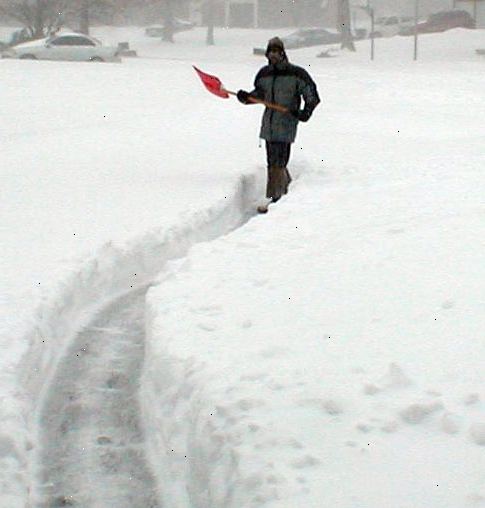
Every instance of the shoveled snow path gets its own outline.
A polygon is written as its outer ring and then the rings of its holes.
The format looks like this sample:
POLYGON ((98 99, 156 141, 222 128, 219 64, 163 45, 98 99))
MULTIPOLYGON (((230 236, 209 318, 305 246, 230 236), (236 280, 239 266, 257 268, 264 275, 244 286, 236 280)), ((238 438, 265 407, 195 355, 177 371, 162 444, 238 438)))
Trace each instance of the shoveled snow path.
POLYGON ((145 423, 140 417, 142 413, 139 389, 145 354, 145 296, 149 286, 159 275, 168 261, 183 258, 194 244, 210 241, 225 235, 244 225, 255 213, 259 190, 257 177, 251 176, 239 180, 232 197, 193 218, 187 218, 181 227, 168 231, 157 240, 150 235, 120 253, 103 271, 97 262, 80 284, 76 281, 69 287, 72 292, 66 300, 72 305, 52 316, 46 335, 50 337, 49 343, 59 335, 58 348, 46 344, 42 336, 36 335, 31 350, 25 360, 26 388, 35 395, 32 427, 36 443, 29 465, 34 476, 30 496, 31 507, 50 508, 62 506, 76 506, 86 508, 104 508, 111 505, 120 508, 161 508, 159 492, 164 486, 158 485, 151 471, 150 455, 146 454, 145 423), (141 279, 136 283, 131 275, 135 267, 141 279), (126 283, 131 284, 132 290, 119 291, 126 283))
POLYGON ((145 288, 120 297, 99 313, 87 327, 79 332, 58 370, 48 393, 40 416, 41 464, 40 479, 43 489, 39 505, 44 507, 65 506, 136 508, 154 508, 160 506, 153 477, 145 459, 143 430, 139 416, 138 385, 144 357, 144 302, 145 288))

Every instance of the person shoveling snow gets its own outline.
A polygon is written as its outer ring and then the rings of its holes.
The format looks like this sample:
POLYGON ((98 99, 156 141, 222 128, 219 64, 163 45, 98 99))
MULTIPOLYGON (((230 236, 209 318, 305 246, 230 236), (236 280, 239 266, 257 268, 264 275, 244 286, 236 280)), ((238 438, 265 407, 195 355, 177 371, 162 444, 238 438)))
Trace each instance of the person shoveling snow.
MULTIPOLYGON (((237 94, 225 89, 217 77, 206 74, 194 67, 207 89, 219 97, 227 98, 231 95, 236 95, 239 101, 244 104, 261 104, 265 105, 260 134, 260 138, 264 139, 266 143, 267 165, 267 178, 266 197, 274 203, 287 193, 291 178, 287 166, 290 157, 291 145, 296 137, 297 125, 299 121, 305 122, 309 120, 314 110, 320 101, 316 85, 306 70, 293 64, 289 63, 282 40, 278 36, 269 40, 265 54, 268 59, 268 64, 259 70, 255 78, 253 91, 238 90, 237 94), (304 108, 300 109, 302 96, 304 101, 304 108)), ((258 211, 263 213, 267 211, 267 205, 258 207, 258 211)))
POLYGON ((250 93, 240 89, 237 94, 238 100, 244 104, 252 104, 251 98, 275 102, 287 109, 287 113, 276 111, 267 107, 263 115, 261 128, 260 137, 266 141, 267 165, 268 173, 266 195, 272 202, 276 202, 281 196, 287 192, 291 177, 287 168, 290 156, 291 143, 295 140, 298 121, 305 122, 309 120, 315 108, 320 102, 316 85, 308 73, 302 68, 289 63, 283 43, 279 37, 270 39, 265 53, 269 63, 257 73, 254 83, 255 88, 250 93), (304 108, 300 109, 302 96, 304 100, 304 108))

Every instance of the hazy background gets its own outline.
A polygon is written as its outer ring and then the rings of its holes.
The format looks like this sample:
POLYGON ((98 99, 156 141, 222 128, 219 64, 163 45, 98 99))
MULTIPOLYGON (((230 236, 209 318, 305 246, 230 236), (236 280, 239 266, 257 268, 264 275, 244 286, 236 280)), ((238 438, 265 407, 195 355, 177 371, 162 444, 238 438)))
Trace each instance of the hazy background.
MULTIPOLYGON (((21 25, 22 18, 26 19, 28 12, 41 11, 46 15, 56 18, 57 24, 67 24, 72 28, 79 28, 83 23, 121 26, 126 25, 144 25, 163 22, 166 17, 174 16, 191 21, 200 26, 208 25, 212 23, 216 26, 273 28, 278 27, 317 26, 334 27, 338 25, 338 9, 348 4, 351 15, 351 19, 354 24, 368 17, 362 7, 371 6, 377 16, 397 14, 414 16, 415 0, 323 0, 162 0, 154 1, 132 0, 0 0, 0 22, 4 25, 21 25)), ((425 17, 430 13, 453 8, 465 9, 472 13, 483 10, 485 6, 483 0, 418 0, 420 16, 425 17)))

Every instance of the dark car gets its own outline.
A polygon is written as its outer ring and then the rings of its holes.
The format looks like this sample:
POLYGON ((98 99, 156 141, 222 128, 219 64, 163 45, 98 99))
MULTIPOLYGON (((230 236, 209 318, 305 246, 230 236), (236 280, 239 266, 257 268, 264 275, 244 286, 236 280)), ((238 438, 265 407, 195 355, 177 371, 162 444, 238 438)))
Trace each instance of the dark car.
POLYGON ((341 34, 337 32, 333 32, 323 28, 311 28, 307 29, 301 29, 282 38, 286 48, 293 49, 304 47, 308 47, 325 44, 339 43, 341 40, 341 34))
MULTIPOLYGON (((444 11, 433 14, 431 14, 425 22, 417 23, 417 29, 418 33, 430 33, 443 32, 455 28, 466 28, 473 29, 477 27, 472 16, 467 11, 461 10, 452 10, 450 11, 444 11)), ((405 29, 401 30, 400 35, 414 35, 414 27, 406 27, 405 29)))
MULTIPOLYGON (((294 49, 329 44, 340 43, 342 38, 340 33, 331 31, 323 28, 303 28, 305 29, 300 29, 286 36, 281 37, 286 49, 294 49)), ((253 53, 256 54, 264 54, 266 50, 262 48, 254 48, 253 53)))
MULTIPOLYGON (((195 27, 195 23, 178 18, 174 18, 172 22, 173 26, 172 27, 174 33, 189 30, 195 27)), ((162 37, 165 29, 163 25, 153 25, 145 29, 145 35, 152 37, 162 37)))

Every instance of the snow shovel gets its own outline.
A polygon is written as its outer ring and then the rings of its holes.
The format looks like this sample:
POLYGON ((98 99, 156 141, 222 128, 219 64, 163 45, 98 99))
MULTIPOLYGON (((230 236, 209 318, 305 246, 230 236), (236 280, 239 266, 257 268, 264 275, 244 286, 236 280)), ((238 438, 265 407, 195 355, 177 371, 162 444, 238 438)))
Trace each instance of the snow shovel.
MULTIPOLYGON (((210 75, 193 66, 207 90, 217 96, 223 98, 229 98, 230 95, 237 96, 237 92, 230 91, 224 88, 222 83, 216 76, 210 75)), ((248 98, 249 102, 254 103, 262 104, 271 109, 284 113, 289 113, 289 109, 285 107, 278 104, 272 103, 259 99, 249 96, 248 98)))

